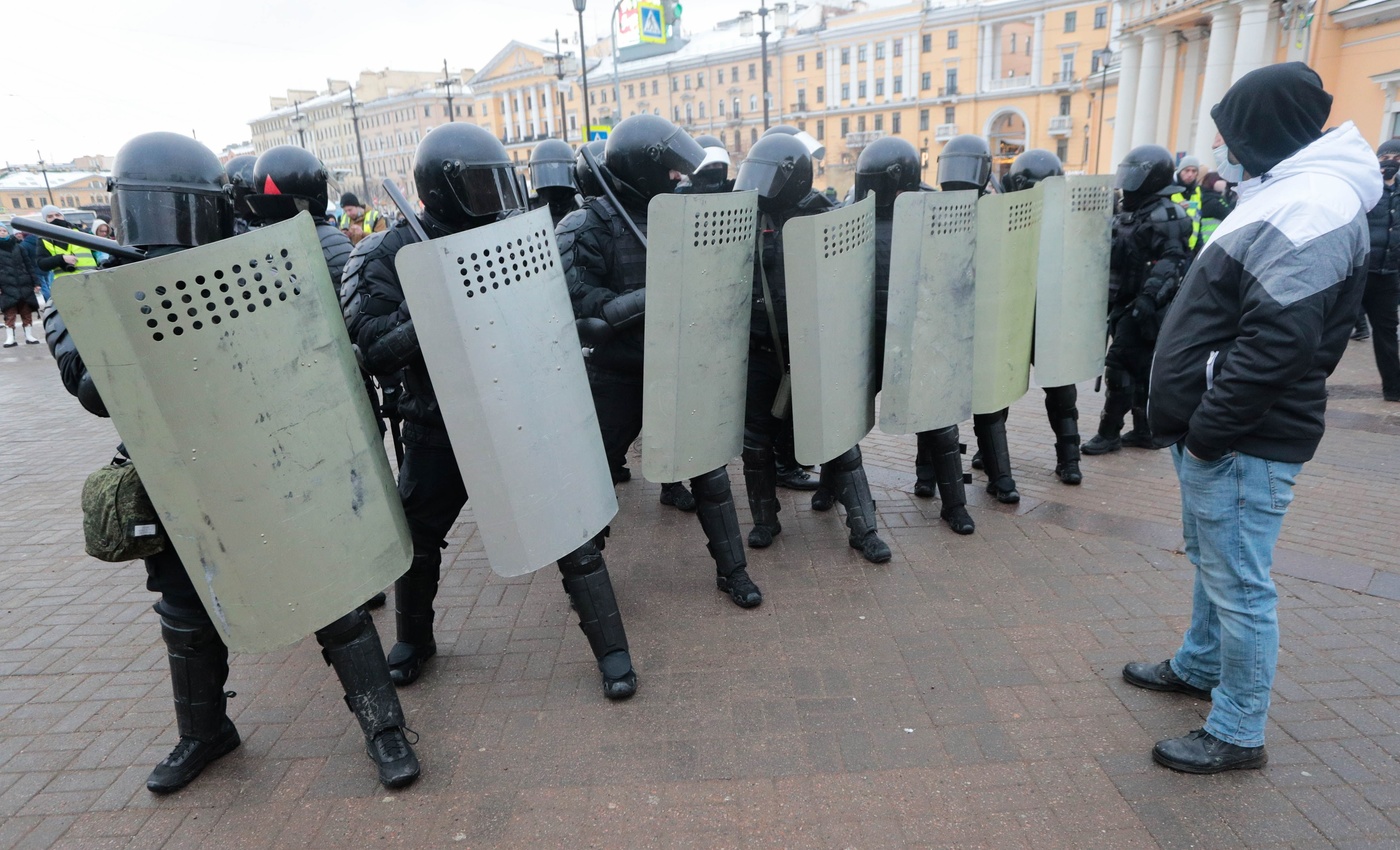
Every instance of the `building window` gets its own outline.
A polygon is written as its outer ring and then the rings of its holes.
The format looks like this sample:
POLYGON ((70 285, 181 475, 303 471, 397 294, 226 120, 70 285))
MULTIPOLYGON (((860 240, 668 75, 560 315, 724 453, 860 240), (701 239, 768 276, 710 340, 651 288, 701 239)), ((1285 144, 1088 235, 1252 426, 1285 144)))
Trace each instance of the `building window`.
POLYGON ((884 116, 882 113, 874 115, 874 130, 882 133, 884 124, 884 116))
MULTIPOLYGON (((658 95, 659 91, 659 81, 655 79, 651 81, 651 92, 653 96, 658 95)), ((572 99, 572 89, 570 89, 570 99, 572 99)))
POLYGON ((596 105, 597 103, 598 90, 591 91, 589 97, 591 105, 596 105))
POLYGON ((815 99, 817 103, 824 103, 824 86, 816 86, 816 97, 815 99))
POLYGON ((756 143, 758 139, 758 132, 756 128, 751 128, 750 135, 750 145, 756 143))
POLYGON ((875 96, 882 96, 885 94, 884 87, 884 79, 877 79, 875 83, 875 96))
POLYGON ((424 105, 424 117, 431 118, 431 107, 424 105))
POLYGON ((740 107, 740 102, 739 98, 735 97, 732 101, 732 112, 735 117, 737 117, 741 114, 740 107))
POLYGON ((880 60, 885 59, 885 42, 878 42, 875 46, 875 59, 880 60))
POLYGON ((796 70, 800 72, 805 71, 805 55, 799 54, 796 58, 796 70))
POLYGON ((930 111, 927 109, 921 109, 919 112, 919 131, 928 131, 930 124, 930 111))
POLYGON ((958 44, 958 30, 954 29, 955 30, 949 30, 947 34, 947 48, 951 50, 957 48, 958 44))
POLYGON ((750 95, 750 110, 753 111, 758 108, 757 95, 750 95))
POLYGON ((868 49, 867 45, 859 45, 857 49, 857 62, 866 62, 868 59, 868 49))
POLYGON ((902 75, 893 77, 893 94, 899 94, 903 92, 902 75))
POLYGON ((1072 101, 1071 95, 1061 95, 1059 99, 1059 110, 1058 115, 1063 116, 1067 116, 1071 115, 1072 101))
POLYGON ((931 52, 932 35, 927 33, 922 35, 921 40, 921 52, 926 53, 931 52))
POLYGON ((726 103, 721 99, 718 103, 718 112, 720 117, 724 117, 726 114, 726 103))
POLYGON ((1010 37, 1010 53, 1015 54, 1017 51, 1017 34, 1013 32, 1010 37))
POLYGON ((1025 41, 1025 49, 1024 51, 1025 55, 1029 57, 1031 55, 1032 43, 1032 36, 1027 35, 1025 41))
POLYGON ((1073 52, 1066 52, 1061 54, 1061 66, 1059 76, 1059 82, 1069 82, 1074 80, 1074 60, 1075 56, 1073 52))
POLYGON ((844 137, 848 135, 850 131, 849 128, 849 118, 841 118, 841 136, 844 137))
POLYGON ((684 90, 691 90, 691 77, 688 73, 684 78, 684 90))
POLYGON ((945 107, 944 112, 944 123, 951 124, 956 123, 956 107, 945 107))
POLYGON ((698 111, 698 115, 700 119, 704 119, 706 116, 706 105, 703 101, 699 103, 698 111))
POLYGON ((840 65, 850 65, 850 52, 849 48, 842 48, 840 52, 840 65))
POLYGON ((680 120, 680 106, 673 106, 673 121, 679 124, 680 120))
POLYGON ((931 72, 923 72, 921 75, 921 84, 920 89, 926 91, 932 89, 931 82, 931 72))
POLYGON ((731 67, 731 81, 735 83, 739 81, 740 77, 738 67, 737 65, 731 67))
POLYGON ((824 139, 824 119, 820 119, 816 121, 816 137, 819 141, 824 139))
POLYGON ((824 55, 821 51, 814 53, 815 59, 815 68, 820 69, 824 68, 824 55))
POLYGON ((694 119, 693 107, 691 103, 685 103, 685 116, 686 124, 692 124, 694 119))
POLYGON ((865 132, 866 128, 866 116, 862 115, 857 117, 857 132, 865 132))
POLYGON ((1066 137, 1057 138, 1056 150, 1056 154, 1062 164, 1068 159, 1069 145, 1069 139, 1066 137))
POLYGON ((958 93, 958 72, 956 68, 950 68, 945 70, 945 85, 947 94, 952 95, 958 93))
POLYGON ((891 114, 891 133, 898 135, 901 131, 901 113, 896 112, 891 114))
POLYGON ((717 85, 724 85, 724 70, 721 68, 717 70, 717 85))
POLYGON ((697 72, 696 77, 696 89, 704 87, 704 72, 697 72))
POLYGON ((797 88, 797 102, 800 109, 805 109, 806 105, 806 88, 797 88))
POLYGON ((850 83, 841 83, 841 101, 850 101, 850 83))
POLYGON ((1095 7, 1094 14, 1094 21, 1093 25, 1094 29, 1103 29, 1107 27, 1108 6, 1095 7))
POLYGON ((863 80, 857 83, 857 87, 858 97, 862 99, 867 98, 867 82, 863 80))
POLYGON ((748 80, 752 80, 756 79, 756 63, 748 63, 748 80))
POLYGON ((670 91, 674 92, 679 91, 679 77, 673 76, 670 81, 671 87, 670 91))
POLYGON ((901 39, 893 42, 893 56, 897 58, 903 56, 903 40, 901 39))
POLYGON ((635 84, 628 84, 628 95, 629 99, 635 98, 635 84))
POLYGON ((1064 19, 1064 32, 1069 34, 1076 31, 1077 12, 1073 11, 1065 12, 1064 19))

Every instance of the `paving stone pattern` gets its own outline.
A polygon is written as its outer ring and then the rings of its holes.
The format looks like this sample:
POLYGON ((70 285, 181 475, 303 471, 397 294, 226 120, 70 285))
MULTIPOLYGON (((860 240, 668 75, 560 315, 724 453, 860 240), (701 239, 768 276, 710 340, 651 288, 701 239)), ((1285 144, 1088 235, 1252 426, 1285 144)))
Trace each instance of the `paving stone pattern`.
MULTIPOLYGON (((1327 438, 1300 480, 1278 555, 1283 640, 1264 771, 1201 778, 1174 774, 1149 762, 1152 742, 1198 727, 1209 706, 1188 698, 1134 690, 1118 677, 1125 660, 1167 658, 1188 618, 1191 569, 1179 549, 1177 488, 1167 453, 1133 450, 1086 461, 1082 488, 1058 484, 1040 392, 1034 389, 1011 411, 1010 440, 1022 505, 1001 506, 971 487, 977 534, 958 538, 937 519, 938 502, 912 497, 912 438, 872 434, 863 445, 893 562, 876 568, 848 548, 840 518, 811 512, 803 495, 781 490, 784 530, 773 549, 752 553, 751 572, 767 594, 763 607, 746 613, 717 594, 696 520, 657 504, 658 486, 636 479, 618 489, 622 508, 606 551, 642 681, 635 700, 609 705, 553 569, 511 580, 491 574, 469 511, 451 534, 439 604, 438 653, 421 682, 401 692, 425 767, 419 784, 391 794, 377 786, 358 729, 312 639, 273 654, 233 656, 230 711, 245 742, 182 793, 159 799, 144 790, 144 776, 176 741, 165 657, 140 564, 102 564, 83 555, 77 497, 86 474, 110 456, 117 440, 109 423, 89 416, 62 389, 45 348, 20 346, 0 354, 0 400, 5 434, 0 479, 0 848, 357 847, 799 847, 1114 848, 1400 848, 1400 454, 1400 406, 1383 404, 1368 344, 1353 344, 1334 381, 1327 438)), ((1081 386, 1082 424, 1092 433, 1102 397, 1081 386)), ((389 643, 393 616, 382 609, 374 616, 389 643)))

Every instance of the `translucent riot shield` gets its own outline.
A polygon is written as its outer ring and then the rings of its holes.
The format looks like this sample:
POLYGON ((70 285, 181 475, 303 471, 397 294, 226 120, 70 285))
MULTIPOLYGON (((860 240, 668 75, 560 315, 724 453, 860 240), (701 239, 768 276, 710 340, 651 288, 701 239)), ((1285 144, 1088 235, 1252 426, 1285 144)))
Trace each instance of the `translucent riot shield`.
POLYGON ((976 242, 977 198, 976 191, 903 193, 895 200, 880 414, 880 429, 891 434, 909 434, 955 425, 971 416, 974 307, 973 261, 976 242))
POLYGON ((418 337, 492 569, 503 576, 523 575, 555 561, 595 536, 616 514, 617 506, 548 210, 543 209, 424 243, 405 246, 396 255, 396 267, 413 316, 418 337))
POLYGON ((1028 390, 1035 308, 1035 286, 1043 192, 1040 186, 1013 194, 987 195, 978 200, 977 242, 975 254, 975 305, 972 412, 978 414, 997 412, 1020 398, 1028 390))
POLYGON ((879 353, 874 350, 875 326, 875 246, 874 195, 857 203, 818 215, 791 219, 783 228, 784 251, 796 456, 802 463, 821 463, 836 457, 858 443, 874 427, 874 395, 879 353))
POLYGON ((368 403, 311 217, 303 215, 217 243, 105 271, 65 278, 53 295, 174 546, 224 641, 235 651, 267 651, 293 643, 352 610, 407 570, 412 546, 380 434, 368 403))
POLYGON ((1055 387, 1078 383, 1102 374, 1106 348, 1106 326, 1113 203, 1113 178, 1109 176, 1050 177, 1039 184, 1044 193, 1037 280, 1034 357, 1035 381, 1041 387, 1055 387))
POLYGON ((649 481, 663 483, 683 480, 722 467, 742 451, 754 250, 757 242, 757 192, 655 196, 649 204, 644 365, 642 473, 649 481))

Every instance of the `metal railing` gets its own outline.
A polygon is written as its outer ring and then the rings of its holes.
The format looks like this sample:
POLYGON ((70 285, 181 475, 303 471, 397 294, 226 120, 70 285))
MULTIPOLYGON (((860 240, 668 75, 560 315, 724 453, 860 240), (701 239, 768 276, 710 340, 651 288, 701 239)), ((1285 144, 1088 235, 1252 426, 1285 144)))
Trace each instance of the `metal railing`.
POLYGON ((1053 136, 1067 136, 1072 132, 1073 126, 1073 116, 1065 115, 1051 117, 1049 124, 1049 134, 1053 136))
POLYGON ((1029 88, 1032 86, 1032 78, 1028 75, 1022 76, 1015 76, 1000 78, 995 78, 988 81, 985 91, 999 91, 1029 88))
POLYGON ((934 135, 935 139, 940 142, 949 140, 959 134, 957 123, 945 123, 937 125, 934 135))

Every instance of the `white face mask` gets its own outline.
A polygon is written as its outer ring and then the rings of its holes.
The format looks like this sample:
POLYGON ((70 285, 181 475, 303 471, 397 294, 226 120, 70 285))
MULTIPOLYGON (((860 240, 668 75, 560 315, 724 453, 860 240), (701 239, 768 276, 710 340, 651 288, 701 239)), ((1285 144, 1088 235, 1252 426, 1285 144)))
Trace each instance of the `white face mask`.
POLYGON ((1231 162, 1229 158, 1229 146, 1223 143, 1213 149, 1217 172, 1223 179, 1232 184, 1238 184, 1244 182, 1244 168, 1242 164, 1231 162))

